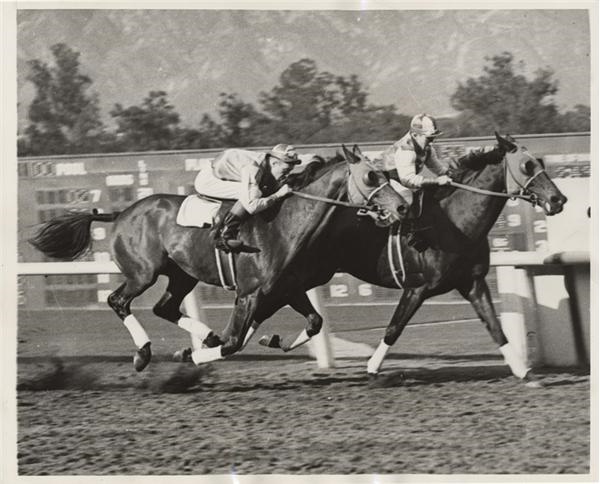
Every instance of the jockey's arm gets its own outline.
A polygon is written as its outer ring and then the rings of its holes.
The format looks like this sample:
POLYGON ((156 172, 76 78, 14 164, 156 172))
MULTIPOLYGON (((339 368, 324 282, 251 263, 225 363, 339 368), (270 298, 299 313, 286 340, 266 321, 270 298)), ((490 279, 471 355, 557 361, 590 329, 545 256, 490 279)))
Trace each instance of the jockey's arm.
POLYGON ((257 213, 271 207, 280 198, 275 194, 265 197, 264 198, 257 181, 259 169, 256 165, 248 165, 241 169, 241 179, 239 200, 245 209, 251 214, 257 213))
POLYGON ((425 164, 429 170, 438 176, 444 175, 448 174, 448 169, 450 168, 446 164, 439 160, 435 150, 431 145, 430 154, 425 163, 425 164))
POLYGON ((399 150, 395 153, 394 160, 395 166, 398 174, 399 182, 404 186, 408 188, 415 189, 422 188, 424 177, 416 173, 416 153, 408 150, 399 150))

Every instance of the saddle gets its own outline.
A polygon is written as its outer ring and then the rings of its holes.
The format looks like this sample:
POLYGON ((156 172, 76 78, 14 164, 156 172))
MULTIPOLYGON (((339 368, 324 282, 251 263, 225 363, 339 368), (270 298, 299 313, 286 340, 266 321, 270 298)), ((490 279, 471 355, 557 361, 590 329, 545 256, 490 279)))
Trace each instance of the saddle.
MULTIPOLYGON (((176 224, 187 227, 210 228, 210 236, 214 241, 215 235, 220 228, 226 215, 235 201, 223 199, 217 199, 196 194, 193 194, 185 198, 177 215, 176 224)), ((236 289, 236 276, 235 259, 233 254, 224 252, 215 247, 215 258, 220 282, 222 287, 232 291, 236 289)))
POLYGON ((227 204, 228 200, 221 200, 196 194, 192 194, 185 198, 180 207, 176 219, 176 223, 180 226, 206 228, 213 227, 218 219, 220 213, 224 211, 223 205, 227 204))

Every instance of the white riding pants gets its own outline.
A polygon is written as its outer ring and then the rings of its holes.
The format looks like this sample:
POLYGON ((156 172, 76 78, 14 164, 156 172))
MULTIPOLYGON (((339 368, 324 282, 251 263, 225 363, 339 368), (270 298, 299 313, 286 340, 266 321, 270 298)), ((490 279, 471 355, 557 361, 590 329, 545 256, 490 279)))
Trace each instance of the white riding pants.
POLYGON ((242 187, 242 183, 238 182, 222 180, 214 176, 211 165, 207 165, 200 170, 197 175, 194 182, 194 186, 197 192, 205 196, 223 199, 239 200, 242 187))

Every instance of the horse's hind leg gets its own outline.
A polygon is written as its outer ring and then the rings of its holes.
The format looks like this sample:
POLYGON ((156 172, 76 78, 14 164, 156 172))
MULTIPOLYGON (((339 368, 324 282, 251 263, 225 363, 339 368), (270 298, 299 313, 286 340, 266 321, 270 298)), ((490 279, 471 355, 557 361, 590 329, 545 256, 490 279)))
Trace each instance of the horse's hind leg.
POLYGON ((126 282, 109 295, 107 301, 109 305, 121 319, 131 335, 135 344, 138 348, 134 356, 134 366, 137 371, 142 371, 147 365, 151 359, 150 340, 146 332, 140 323, 131 312, 130 306, 133 299, 141 294, 156 281, 157 275, 149 275, 145 277, 141 274, 134 278, 127 278, 126 282))
MULTIPOLYGON (((220 339, 212 332, 211 328, 201 321, 191 318, 187 315, 181 312, 181 305, 184 299, 193 289, 199 281, 185 272, 171 260, 169 259, 165 273, 168 278, 168 285, 164 293, 161 298, 153 308, 154 314, 175 324, 190 333, 193 343, 194 349, 201 347, 203 343, 212 346, 216 346, 221 343, 220 339)), ((189 349, 183 352, 188 353, 189 349)))
MULTIPOLYGON (((265 335, 260 339, 259 344, 273 348, 279 348, 286 352, 290 351, 306 343, 314 336, 319 333, 322 327, 323 320, 322 316, 318 313, 310 301, 306 293, 300 292, 292 297, 288 302, 291 307, 306 318, 307 322, 306 326, 298 335, 294 336, 281 337, 277 334, 269 336, 265 335)), ((263 321, 272 315, 276 311, 271 311, 271 314, 265 315, 261 315, 263 321)))

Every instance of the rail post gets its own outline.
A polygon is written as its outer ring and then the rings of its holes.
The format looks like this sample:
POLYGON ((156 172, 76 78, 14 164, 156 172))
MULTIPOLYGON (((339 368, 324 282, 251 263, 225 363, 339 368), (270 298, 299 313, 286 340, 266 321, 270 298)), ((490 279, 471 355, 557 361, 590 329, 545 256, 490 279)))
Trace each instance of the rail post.
POLYGON ((335 367, 335 361, 330 338, 329 333, 327 312, 317 288, 315 288, 308 291, 307 295, 318 313, 323 317, 323 322, 321 330, 318 334, 313 337, 309 343, 309 353, 316 358, 318 367, 321 368, 330 368, 335 367))

